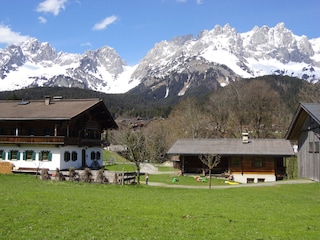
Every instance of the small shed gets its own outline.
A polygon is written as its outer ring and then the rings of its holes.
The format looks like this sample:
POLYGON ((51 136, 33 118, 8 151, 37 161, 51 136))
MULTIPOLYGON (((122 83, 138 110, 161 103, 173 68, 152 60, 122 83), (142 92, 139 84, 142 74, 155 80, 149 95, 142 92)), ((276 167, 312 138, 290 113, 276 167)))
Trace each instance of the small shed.
POLYGON ((298 174, 299 178, 307 178, 316 181, 320 181, 320 103, 300 103, 299 107, 298 107, 287 132, 285 138, 293 142, 292 143, 297 145, 298 165, 298 174))
POLYGON ((180 139, 176 141, 167 153, 179 160, 177 164, 183 173, 201 173, 208 168, 203 164, 199 158, 200 155, 209 154, 221 154, 221 160, 217 167, 212 170, 214 174, 222 175, 226 173, 233 175, 235 181, 245 183, 274 181, 282 179, 286 172, 284 158, 295 155, 290 141, 282 139, 248 139, 245 134, 243 139, 180 139))

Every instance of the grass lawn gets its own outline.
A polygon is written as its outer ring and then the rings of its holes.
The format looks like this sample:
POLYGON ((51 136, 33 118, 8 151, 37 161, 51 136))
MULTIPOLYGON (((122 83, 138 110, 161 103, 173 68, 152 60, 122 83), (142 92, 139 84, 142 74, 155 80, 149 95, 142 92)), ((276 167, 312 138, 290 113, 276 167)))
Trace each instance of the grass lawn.
POLYGON ((281 185, 269 187, 254 187, 223 189, 185 189, 130 185, 121 186, 35 180, 35 176, 17 175, 0 175, 0 233, 1 239, 167 239, 293 239, 319 239, 320 233, 320 183, 288 185, 281 185))
MULTIPOLYGON (((198 182, 196 178, 192 176, 179 176, 175 173, 171 174, 150 174, 149 177, 149 182, 155 182, 168 184, 175 185, 179 185, 198 186, 208 186, 209 188, 209 180, 207 177, 206 182, 201 182, 203 181, 198 182), (173 182, 173 178, 177 178, 179 182, 173 182)), ((211 184, 212 186, 219 185, 226 185, 225 181, 227 180, 225 179, 219 179, 211 177, 211 184)), ((141 176, 141 181, 145 181, 145 176, 141 176)))
POLYGON ((128 162, 130 163, 116 164, 114 164, 105 166, 105 169, 109 171, 113 171, 122 172, 122 171, 129 172, 135 172, 136 170, 136 166, 132 163, 128 162))

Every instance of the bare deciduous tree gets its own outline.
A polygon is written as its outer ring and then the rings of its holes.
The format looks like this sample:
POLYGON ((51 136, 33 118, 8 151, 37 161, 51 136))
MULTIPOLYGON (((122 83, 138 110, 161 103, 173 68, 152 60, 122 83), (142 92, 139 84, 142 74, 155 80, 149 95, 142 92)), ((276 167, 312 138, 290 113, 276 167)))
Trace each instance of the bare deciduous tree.
POLYGON ((145 141, 145 137, 142 132, 141 130, 136 130, 134 131, 130 129, 129 129, 124 132, 122 140, 123 144, 125 145, 127 149, 126 153, 127 157, 127 159, 135 164, 137 172, 137 183, 140 184, 140 168, 141 170, 140 164, 145 161, 146 150, 145 141))
POLYGON ((211 189, 211 173, 213 168, 217 166, 220 162, 221 158, 221 155, 217 154, 202 154, 204 155, 200 155, 199 158, 207 167, 208 165, 209 171, 209 189, 211 189))

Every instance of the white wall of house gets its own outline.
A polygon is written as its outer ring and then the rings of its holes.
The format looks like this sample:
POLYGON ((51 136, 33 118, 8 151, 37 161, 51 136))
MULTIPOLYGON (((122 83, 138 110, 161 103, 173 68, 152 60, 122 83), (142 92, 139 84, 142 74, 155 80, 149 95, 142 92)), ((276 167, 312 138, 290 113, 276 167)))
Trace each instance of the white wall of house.
POLYGON ((272 182, 276 181, 276 176, 273 174, 248 174, 244 173, 243 175, 241 174, 233 173, 234 181, 242 183, 247 183, 248 181, 248 179, 253 180, 254 183, 258 183, 259 181, 258 182, 259 178, 261 182, 272 182))
POLYGON ((86 147, 68 146, 64 146, 58 147, 54 145, 22 145, 18 146, 15 144, 11 145, 4 145, 0 146, 0 150, 5 151, 4 158, 0 155, 0 160, 8 161, 15 165, 15 169, 22 168, 46 168, 50 170, 63 169, 67 169, 73 167, 77 169, 82 167, 82 149, 86 150, 85 159, 86 166, 90 167, 93 163, 102 166, 102 147, 86 147), (40 161, 39 156, 41 151, 49 151, 51 154, 51 160, 46 160, 40 161), (33 159, 23 159, 23 153, 26 151, 33 151, 34 155, 33 159), (19 151, 18 158, 9 159, 9 152, 13 151, 19 151), (66 151, 70 153, 70 160, 65 162, 65 153, 66 151), (77 157, 72 160, 72 153, 75 152, 77 157), (93 151, 95 157, 92 161, 91 156, 93 151), (99 157, 99 159, 96 158, 99 157))

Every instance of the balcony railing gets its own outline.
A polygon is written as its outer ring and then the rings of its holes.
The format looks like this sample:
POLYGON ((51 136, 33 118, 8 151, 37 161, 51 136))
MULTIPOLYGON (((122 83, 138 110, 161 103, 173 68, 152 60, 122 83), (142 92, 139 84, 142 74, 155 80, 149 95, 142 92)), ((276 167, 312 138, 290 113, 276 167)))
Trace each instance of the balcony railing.
POLYGON ((99 139, 91 139, 79 138, 60 136, 20 136, 4 135, 0 135, 0 144, 43 144, 64 145, 69 145, 90 146, 100 146, 101 144, 101 140, 99 139))

